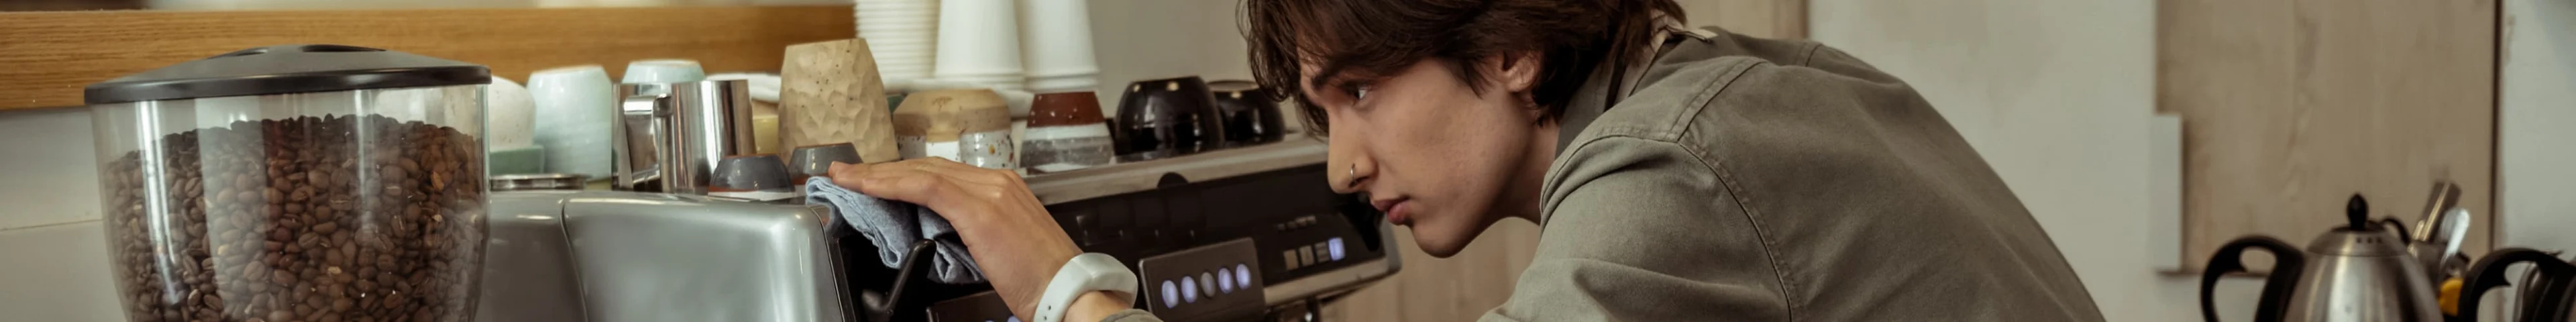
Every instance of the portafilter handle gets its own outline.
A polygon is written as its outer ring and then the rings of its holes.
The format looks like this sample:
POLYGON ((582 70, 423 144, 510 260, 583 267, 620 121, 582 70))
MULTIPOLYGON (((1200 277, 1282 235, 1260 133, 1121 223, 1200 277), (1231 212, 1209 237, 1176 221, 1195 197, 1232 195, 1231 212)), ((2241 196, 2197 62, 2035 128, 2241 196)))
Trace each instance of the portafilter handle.
POLYGON ((928 279, 931 270, 926 268, 934 257, 938 256, 936 249, 939 241, 945 240, 952 241, 957 239, 956 234, 952 232, 913 243, 906 252, 904 261, 899 267, 891 288, 881 301, 872 303, 863 303, 863 312, 868 322, 885 322, 892 321, 895 314, 906 307, 905 303, 918 300, 907 298, 907 291, 915 285, 915 281, 928 279))

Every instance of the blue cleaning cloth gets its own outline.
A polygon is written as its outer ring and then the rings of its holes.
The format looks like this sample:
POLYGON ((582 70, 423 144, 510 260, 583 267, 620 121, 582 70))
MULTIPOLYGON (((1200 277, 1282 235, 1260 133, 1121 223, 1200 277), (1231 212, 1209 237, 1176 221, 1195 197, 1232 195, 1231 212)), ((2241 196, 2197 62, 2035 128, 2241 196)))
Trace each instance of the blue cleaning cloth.
MULTIPOLYGON (((829 205, 839 222, 849 224, 872 242, 878 250, 882 264, 889 268, 897 268, 904 261, 903 257, 914 243, 940 235, 952 233, 954 229, 947 220, 926 208, 913 204, 867 196, 838 186, 827 177, 818 176, 809 179, 805 190, 807 204, 829 205)), ((938 256, 931 260, 930 275, 936 281, 948 284, 980 283, 984 278, 964 246, 952 241, 938 241, 935 250, 938 256)))

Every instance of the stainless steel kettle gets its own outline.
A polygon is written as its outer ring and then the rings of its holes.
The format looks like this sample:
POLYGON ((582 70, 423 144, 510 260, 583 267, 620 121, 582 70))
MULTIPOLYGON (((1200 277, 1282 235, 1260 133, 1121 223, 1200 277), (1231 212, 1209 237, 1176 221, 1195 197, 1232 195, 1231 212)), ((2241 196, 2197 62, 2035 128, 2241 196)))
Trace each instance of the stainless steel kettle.
POLYGON ((2277 239, 2261 236, 2242 237, 2221 247, 2208 263, 2201 282, 2201 304, 2205 320, 2217 321, 2212 288, 2222 275, 2246 270, 2240 260, 2242 252, 2249 248, 2260 248, 2277 259, 2259 299, 2256 321, 2442 321, 2432 286, 2423 267, 2408 251, 2405 239, 2395 231, 2403 228, 2373 223, 2367 219, 2367 203, 2357 194, 2347 204, 2348 225, 2336 228, 2318 237, 2302 252, 2277 239))

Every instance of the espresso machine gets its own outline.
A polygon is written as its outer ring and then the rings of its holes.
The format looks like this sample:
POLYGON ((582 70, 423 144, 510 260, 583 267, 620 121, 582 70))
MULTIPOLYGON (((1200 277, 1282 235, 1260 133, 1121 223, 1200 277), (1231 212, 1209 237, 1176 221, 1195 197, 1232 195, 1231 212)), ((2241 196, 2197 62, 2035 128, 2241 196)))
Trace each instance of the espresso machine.
MULTIPOLYGON (((730 199, 689 193, 545 190, 493 193, 479 319, 486 321, 1017 321, 987 284, 942 285, 913 270, 929 257, 924 246, 902 251, 913 261, 892 269, 879 264, 878 249, 851 228, 832 222, 826 206, 730 199)), ((1366 201, 1332 192, 1326 183, 1325 144, 1308 140, 1290 141, 1036 176, 1025 179, 1038 198, 1084 250, 1115 255, 1143 280, 1135 305, 1169 321, 1315 321, 1319 304, 1391 275, 1402 267, 1393 253, 1390 228, 1366 201)))

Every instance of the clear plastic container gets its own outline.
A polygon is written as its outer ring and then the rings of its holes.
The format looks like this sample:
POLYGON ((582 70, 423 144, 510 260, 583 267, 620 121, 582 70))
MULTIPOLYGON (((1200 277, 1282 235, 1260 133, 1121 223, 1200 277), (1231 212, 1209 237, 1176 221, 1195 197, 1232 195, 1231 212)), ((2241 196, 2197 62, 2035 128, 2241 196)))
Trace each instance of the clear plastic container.
POLYGON ((376 49, 327 45, 258 47, 90 85, 86 93, 93 115, 114 281, 131 321, 464 321, 473 318, 485 234, 484 91, 489 71, 481 66, 376 49))

